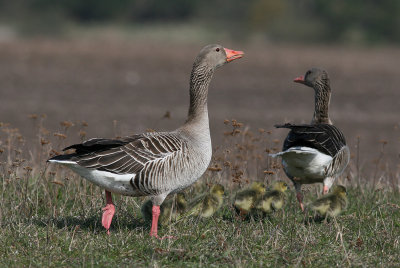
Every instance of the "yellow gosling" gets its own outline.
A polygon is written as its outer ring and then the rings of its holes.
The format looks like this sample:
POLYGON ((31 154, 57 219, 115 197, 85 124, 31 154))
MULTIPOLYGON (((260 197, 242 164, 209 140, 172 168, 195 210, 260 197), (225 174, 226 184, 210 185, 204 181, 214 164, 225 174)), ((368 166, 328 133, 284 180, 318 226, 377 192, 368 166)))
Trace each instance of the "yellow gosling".
POLYGON ((266 189, 264 184, 260 182, 253 182, 250 187, 241 191, 237 192, 235 197, 234 204, 235 210, 241 215, 239 216, 244 216, 248 214, 250 210, 254 208, 255 203, 264 193, 266 189))
POLYGON ((209 193, 204 194, 197 197, 189 203, 189 214, 198 216, 202 218, 208 218, 212 216, 216 211, 220 209, 223 203, 224 187, 219 184, 215 184, 211 188, 209 193))
POLYGON ((263 214, 270 213, 277 210, 281 209, 284 205, 286 201, 286 192, 288 188, 288 184, 282 181, 277 181, 272 184, 272 185, 271 189, 265 192, 265 194, 256 202, 255 209, 258 212, 262 212, 263 214))
POLYGON ((342 213, 347 207, 348 202, 346 189, 344 186, 338 185, 334 186, 333 190, 330 194, 323 196, 310 204, 309 207, 311 210, 317 212, 321 216, 327 219, 327 217, 335 217, 342 213))
MULTIPOLYGON (((167 226, 171 221, 175 221, 177 217, 185 212, 187 208, 187 201, 184 193, 177 193, 176 198, 171 198, 163 203, 160 207, 160 211, 159 222, 162 226, 167 226)), ((152 222, 152 202, 149 198, 141 207, 141 212, 143 217, 146 222, 152 222)))

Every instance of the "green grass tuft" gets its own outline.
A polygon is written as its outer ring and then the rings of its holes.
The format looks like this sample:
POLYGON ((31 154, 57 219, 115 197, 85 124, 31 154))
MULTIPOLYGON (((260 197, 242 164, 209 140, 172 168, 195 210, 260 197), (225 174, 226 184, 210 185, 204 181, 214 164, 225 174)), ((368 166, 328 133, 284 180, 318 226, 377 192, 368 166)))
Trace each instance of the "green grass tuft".
MULTIPOLYGON (((39 136, 39 141, 43 139, 50 140, 31 150, 31 158, 22 159, 21 153, 12 148, 20 148, 18 133, 3 128, 9 147, 5 146, 1 156, 0 173, 0 246, 1 266, 129 266, 142 267, 153 266, 180 267, 184 266, 229 267, 233 266, 244 267, 310 266, 314 267, 343 266, 378 266, 389 267, 400 266, 400 197, 396 180, 398 174, 378 169, 370 179, 359 176, 359 169, 356 164, 358 155, 354 157, 340 182, 348 188, 349 207, 343 214, 327 223, 308 221, 310 215, 304 215, 298 207, 293 187, 288 190, 288 199, 284 208, 264 219, 244 221, 238 218, 231 204, 236 190, 247 185, 253 180, 260 180, 269 183, 274 180, 285 178, 279 162, 269 158, 267 153, 276 150, 278 141, 272 140, 264 130, 255 135, 235 121, 232 131, 225 133, 226 141, 223 147, 215 150, 211 168, 201 179, 209 184, 218 182, 224 184, 227 194, 223 208, 208 220, 186 216, 159 231, 159 235, 172 235, 178 239, 160 241, 149 236, 149 225, 145 223, 140 214, 140 207, 145 199, 115 196, 116 212, 109 237, 101 225, 101 209, 105 203, 103 191, 63 167, 45 164, 48 155, 54 153, 53 146, 58 149, 66 143, 63 136, 39 136), (375 177, 380 179, 373 183, 375 177)), ((306 204, 315 199, 320 191, 319 186, 305 186, 304 191, 306 204)), ((188 190, 189 196, 193 198, 195 190, 188 190)), ((201 191, 208 191, 196 185, 201 191)))

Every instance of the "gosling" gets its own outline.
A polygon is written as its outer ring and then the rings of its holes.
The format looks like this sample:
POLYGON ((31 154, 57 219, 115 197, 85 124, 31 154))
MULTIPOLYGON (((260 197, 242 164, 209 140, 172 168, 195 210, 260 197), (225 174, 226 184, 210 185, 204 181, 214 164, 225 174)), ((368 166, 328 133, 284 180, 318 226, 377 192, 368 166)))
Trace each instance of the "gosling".
POLYGON ((219 184, 215 184, 210 189, 209 193, 203 194, 199 196, 194 198, 188 205, 189 209, 188 215, 200 216, 198 217, 202 218, 208 218, 215 214, 221 207, 223 203, 224 187, 219 184))
POLYGON ((245 216, 253 209, 256 202, 264 193, 266 189, 264 184, 260 182, 253 182, 250 187, 241 191, 237 192, 235 198, 234 203, 234 207, 237 213, 241 216, 245 216))
POLYGON ((265 192, 265 193, 256 203, 255 208, 256 212, 262 212, 263 216, 274 211, 281 209, 284 205, 286 201, 286 192, 288 188, 288 184, 282 181, 277 181, 272 184, 272 185, 271 189, 265 192))
POLYGON ((333 187, 333 191, 330 194, 323 196, 310 204, 309 207, 312 211, 317 212, 321 217, 325 218, 325 222, 328 217, 335 217, 341 214, 347 207, 348 202, 346 188, 340 185, 338 185, 333 187))
MULTIPOLYGON (((159 222, 161 226, 166 226, 172 221, 176 220, 178 216, 182 215, 186 211, 188 204, 184 193, 178 193, 176 196, 176 201, 172 198, 164 202, 160 207, 160 211, 159 222)), ((143 217, 146 222, 152 222, 152 207, 153 205, 150 199, 143 204, 141 208, 141 212, 143 217)))

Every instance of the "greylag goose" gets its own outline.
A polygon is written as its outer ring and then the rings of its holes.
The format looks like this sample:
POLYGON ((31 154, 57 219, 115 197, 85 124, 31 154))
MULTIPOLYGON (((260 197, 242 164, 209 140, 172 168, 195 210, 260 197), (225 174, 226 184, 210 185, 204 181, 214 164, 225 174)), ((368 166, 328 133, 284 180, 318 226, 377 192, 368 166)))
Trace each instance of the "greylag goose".
POLYGON ((294 82, 300 83, 313 88, 315 92, 315 108, 313 118, 310 124, 296 125, 292 124, 276 125, 277 128, 286 128, 291 129, 285 140, 282 151, 272 155, 273 157, 282 156, 282 162, 285 173, 293 182, 297 193, 297 197, 301 208, 304 212, 303 197, 301 190, 301 184, 323 183, 323 194, 327 193, 330 188, 337 177, 341 175, 349 162, 350 152, 343 134, 337 127, 333 126, 329 117, 328 113, 331 91, 328 75, 326 71, 317 68, 313 68, 306 73, 306 75, 295 78, 294 82))
POLYGON ((212 156, 212 152, 207 105, 207 97, 209 84, 216 69, 225 64, 243 56, 244 52, 227 49, 219 45, 208 45, 203 48, 195 60, 190 77, 190 103, 188 117, 184 125, 171 132, 151 132, 127 137, 120 139, 112 139, 94 138, 79 144, 75 144, 65 148, 65 150, 75 149, 73 153, 55 156, 47 160, 52 163, 58 163, 66 166, 91 182, 105 189, 107 206, 103 209, 102 224, 108 233, 115 210, 111 193, 132 196, 150 196, 153 202, 152 213, 152 221, 150 236, 158 237, 157 230, 160 207, 167 195, 181 191, 193 183, 206 171, 212 156))

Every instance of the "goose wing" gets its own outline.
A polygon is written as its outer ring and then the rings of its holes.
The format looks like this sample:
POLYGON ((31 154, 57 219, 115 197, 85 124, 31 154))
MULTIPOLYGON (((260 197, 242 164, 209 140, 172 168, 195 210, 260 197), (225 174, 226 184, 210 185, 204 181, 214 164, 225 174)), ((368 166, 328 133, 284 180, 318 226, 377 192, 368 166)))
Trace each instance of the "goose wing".
POLYGON ((87 168, 111 172, 117 174, 138 173, 148 164, 164 160, 176 154, 184 149, 184 142, 174 133, 148 133, 144 134, 131 136, 120 139, 92 139, 82 143, 69 146, 63 150, 75 149, 75 153, 66 155, 57 156, 51 159, 57 160, 62 159, 76 162, 80 166, 87 168))
POLYGON ((346 146, 346 141, 344 136, 342 132, 336 127, 332 125, 328 124, 299 125, 289 124, 282 125, 275 125, 275 127, 280 128, 287 128, 291 130, 285 140, 283 147, 283 152, 292 147, 300 146, 314 148, 323 153, 334 157, 346 146))

